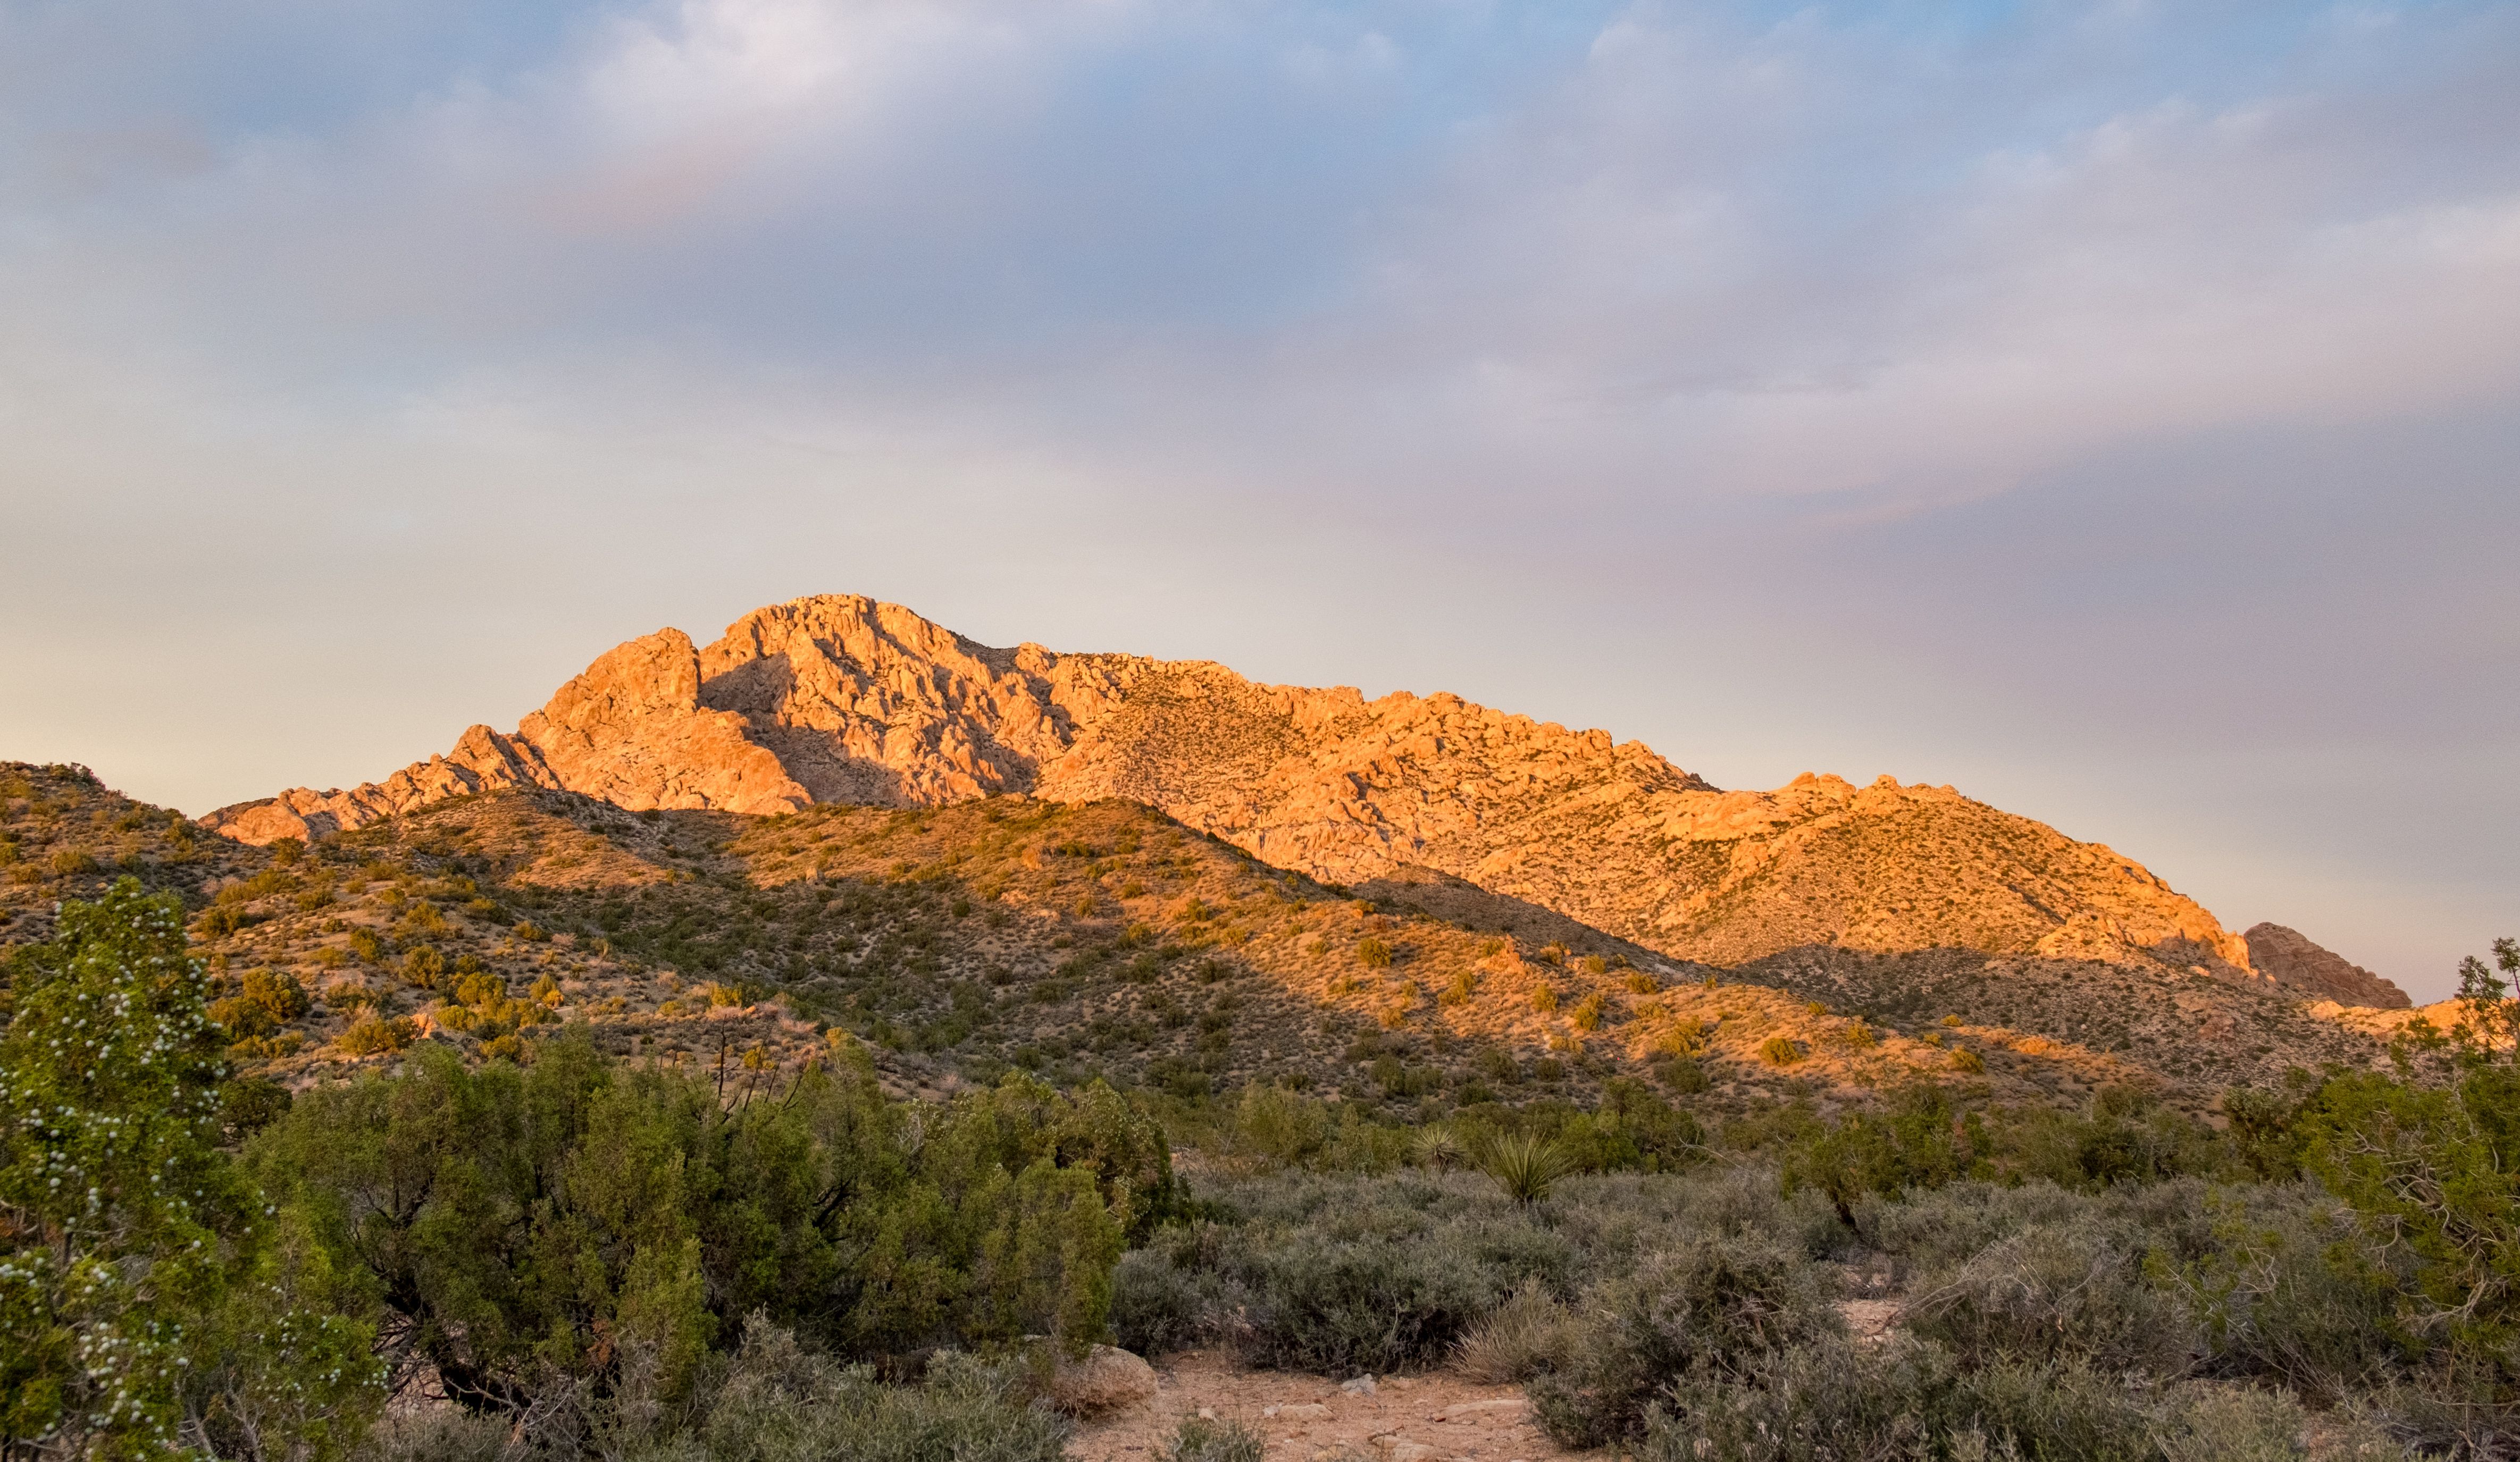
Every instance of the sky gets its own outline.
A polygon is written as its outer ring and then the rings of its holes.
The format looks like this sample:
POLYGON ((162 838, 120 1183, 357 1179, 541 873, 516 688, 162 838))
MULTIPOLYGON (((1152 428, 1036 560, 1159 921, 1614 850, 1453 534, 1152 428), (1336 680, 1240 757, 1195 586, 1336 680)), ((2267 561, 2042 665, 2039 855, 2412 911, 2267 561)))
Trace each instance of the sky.
POLYGON ((82 761, 126 793, 198 812, 296 785, 352 785, 519 717, 611 643, 672 624, 704 641, 748 608, 809 593, 863 593, 903 603, 978 641, 1214 659, 1270 682, 1435 691, 1638 739, 1725 787, 1776 786, 1805 770, 1940 783, 2130 854, 2237 928, 2272 918, 2432 998, 2520 912, 2520 7, 2491 3, 1622 4, 1568 0, 495 3, 491 0, 0 0, 0 758, 82 761))

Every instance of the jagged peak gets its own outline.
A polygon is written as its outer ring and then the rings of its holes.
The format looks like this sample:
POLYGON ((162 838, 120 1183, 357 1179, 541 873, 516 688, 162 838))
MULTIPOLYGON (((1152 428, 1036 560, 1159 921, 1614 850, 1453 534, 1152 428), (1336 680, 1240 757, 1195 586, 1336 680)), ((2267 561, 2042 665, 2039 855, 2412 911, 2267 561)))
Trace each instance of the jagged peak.
POLYGON ((748 611, 706 646, 667 628, 608 650, 509 734, 472 727, 449 753, 347 792, 296 789, 203 820, 248 842, 355 827, 450 796, 516 785, 576 791, 626 807, 780 813, 822 802, 929 807, 1013 791, 1072 802, 1118 796, 1148 804, 1269 862, 1336 883, 1357 883, 1415 866, 1468 880, 1679 956, 1732 963, 1809 944, 1883 950, 1947 946, 2024 955, 2046 953, 2245 972, 2250 946, 2135 862, 1940 787, 1880 775, 1865 785, 1813 771, 1771 792, 1724 791, 1636 740, 1483 706, 1455 694, 1256 684, 1219 662, 983 645, 901 605, 857 595, 813 595, 748 611))

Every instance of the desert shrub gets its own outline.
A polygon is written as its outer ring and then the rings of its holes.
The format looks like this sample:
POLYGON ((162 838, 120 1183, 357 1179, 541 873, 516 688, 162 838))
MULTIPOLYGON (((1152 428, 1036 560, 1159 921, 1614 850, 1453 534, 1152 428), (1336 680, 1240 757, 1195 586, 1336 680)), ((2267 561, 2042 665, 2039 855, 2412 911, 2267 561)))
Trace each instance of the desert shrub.
POLYGON ((1747 1378, 1787 1348, 1843 1333, 1843 1323, 1831 1307, 1822 1272, 1810 1260, 1770 1240, 1744 1236, 1705 1236, 1649 1259, 1631 1274, 1597 1283, 1575 1307, 1584 1321, 1569 1343, 1566 1364, 1536 1377, 1528 1391, 1543 1430, 1565 1446, 1596 1446, 1642 1437, 1649 1410, 1677 1377, 1693 1376, 1718 1382, 1747 1378))
MULTIPOLYGON (((1696 1462, 1711 1457, 1749 1462, 1938 1462, 1942 1459, 2044 1459, 2052 1462, 2270 1462, 2302 1456, 2299 1439, 2310 1423, 2298 1406, 2278 1396, 2185 1387, 2133 1388, 2120 1376, 2087 1368, 2004 1362, 1972 1369, 1933 1343, 1897 1337, 1877 1348, 1862 1348, 1831 1337, 1772 1353, 1743 1373, 1726 1375, 1700 1367, 1677 1379, 1667 1402, 1653 1409, 1637 1454, 1644 1462, 1696 1462)), ((2376 1448, 2326 1453, 2376 1459, 2391 1452, 2376 1448)))
POLYGON ((411 939, 427 936, 441 936, 449 932, 449 924, 435 905, 426 899, 411 905, 393 926, 397 937, 411 939))
POLYGON ((306 1013, 312 1004, 307 993, 293 975, 259 967, 244 973, 239 994, 210 1002, 209 1017, 238 1038, 263 1035, 306 1013))
POLYGON ((2182 1372, 2201 1349, 2200 1337, 2185 1306, 2147 1273, 2148 1236, 2138 1227, 2095 1215, 2031 1226, 1998 1240, 1950 1270, 1928 1275, 1904 1309, 1908 1327, 1920 1337, 1940 1341, 1972 1367, 2003 1360, 2058 1361, 2165 1374, 2182 1372))
POLYGON ((411 949, 406 953, 402 964, 402 975, 407 982, 417 988, 430 990, 438 988, 445 974, 447 964, 443 953, 433 947, 423 945, 411 949))
POLYGON ((1469 1329, 1456 1349, 1456 1366, 1470 1380, 1492 1384, 1521 1382, 1565 1364, 1575 1326, 1568 1310, 1538 1279, 1527 1279, 1501 1305, 1469 1329))
POLYGON ((2112 1206, 2106 1198, 2064 1189, 2043 1179, 2014 1185, 1969 1179, 1931 1191, 1911 1193, 1893 1202, 1871 1197, 1857 1204, 1857 1226, 1868 1245, 1892 1261, 1892 1278, 1903 1286, 1914 1286, 1921 1274, 1953 1270, 1996 1242, 2038 1224, 2070 1221, 2108 1212, 2112 1206))
POLYGON ((348 1026, 336 1040, 336 1044, 345 1055, 360 1056, 387 1053, 405 1048, 413 1040, 416 1032, 408 1019, 382 1017, 371 1010, 348 1026))
POLYGON ((1184 1419, 1160 1453, 1164 1462, 1261 1462, 1266 1450, 1263 1436, 1239 1421, 1212 1420, 1194 1416, 1184 1419))
POLYGON ((1356 947, 1356 953, 1360 962, 1370 968, 1388 968, 1393 961, 1393 952, 1387 944, 1377 937, 1368 936, 1360 941, 1356 947))
POLYGON ((451 1404, 416 1408, 387 1415, 367 1435, 356 1455, 360 1462, 504 1462, 513 1423, 495 1414, 472 1412, 451 1404))
POLYGON ((2388 1335, 2405 1276, 2383 1255, 2370 1252, 2346 1206, 2311 1183, 2290 1183, 2219 1189, 2209 1204, 2216 1246, 2182 1264, 2178 1279, 2185 1304, 2202 1325, 2209 1368, 2222 1375, 2268 1378, 2330 1403, 2388 1383, 2405 1351, 2388 1335))
POLYGON ((1215 1225, 1203 1224, 1191 1229, 1166 1231, 1151 1246, 1124 1253, 1113 1273, 1109 1325, 1115 1344, 1143 1355, 1157 1356, 1216 1342, 1236 1317, 1247 1315, 1252 1295, 1236 1276, 1223 1272, 1212 1255, 1199 1255, 1197 1247, 1214 1241, 1215 1225))
POLYGON ((1499 1275, 1472 1257, 1449 1246, 1379 1239, 1345 1241, 1299 1230, 1271 1248, 1257 1274, 1249 1354, 1262 1364, 1324 1373, 1377 1372, 1413 1368, 1441 1359, 1473 1322, 1500 1301, 1499 1275))
POLYGON ((1600 1103, 1593 1113, 1569 1115, 1554 1124, 1553 1137, 1571 1171, 1674 1171, 1692 1166, 1707 1157, 1706 1132, 1693 1116, 1671 1105, 1635 1078, 1615 1077, 1605 1083, 1600 1103))
POLYGON ((756 1315, 744 1325, 740 1351, 692 1422, 654 1440, 639 1440, 639 1433, 663 1430, 597 1410, 590 1420, 599 1444, 608 1432, 630 1435, 603 1449, 632 1462, 1060 1462, 1070 1427, 1048 1407, 1025 1403, 1021 1369, 948 1351, 931 1358, 921 1386, 885 1386, 866 1367, 849 1367, 806 1351, 788 1333, 756 1315))
POLYGON ((1769 1039, 1759 1048, 1760 1058, 1769 1065, 1781 1067, 1799 1062, 1805 1053, 1801 1042, 1791 1038, 1779 1035, 1769 1039))
POLYGON ((2005 1113, 1987 1124, 1989 1163, 2001 1174, 2021 1178, 2045 1178, 2066 1187, 2098 1188, 2120 1183, 2152 1183, 2182 1175, 2213 1175, 2236 1169, 2236 1151, 2209 1126, 2161 1103, 2154 1094, 2121 1086, 2102 1089, 2082 1113, 2036 1108, 2005 1113))
POLYGON ((1579 1259, 1566 1240, 1500 1197, 1473 1175, 1401 1172, 1380 1178, 1288 1173, 1225 1184, 1197 1206, 1234 1218, 1168 1227, 1123 1259, 1114 1276, 1112 1321, 1119 1344, 1154 1354, 1195 1344, 1231 1344, 1256 1363, 1322 1371, 1404 1369, 1440 1362, 1467 1330, 1527 1279, 1561 1288, 1571 1283, 1579 1259))

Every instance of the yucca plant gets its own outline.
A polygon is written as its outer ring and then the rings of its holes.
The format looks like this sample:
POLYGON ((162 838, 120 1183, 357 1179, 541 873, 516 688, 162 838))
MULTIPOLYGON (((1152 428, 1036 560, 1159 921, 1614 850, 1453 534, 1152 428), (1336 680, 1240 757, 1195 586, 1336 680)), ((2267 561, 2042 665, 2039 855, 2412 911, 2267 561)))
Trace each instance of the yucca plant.
POLYGON ((1414 1145, 1415 1157, 1419 1165, 1433 1168, 1439 1174, 1449 1171, 1450 1167, 1463 1161, 1467 1153, 1458 1134, 1449 1128, 1439 1125, 1426 1127, 1418 1132, 1414 1145))
POLYGON ((1572 1170, 1570 1156, 1554 1141, 1527 1133, 1496 1137, 1484 1146, 1478 1157, 1478 1168, 1501 1187, 1505 1194, 1519 1205, 1530 1206, 1546 1200, 1554 1182, 1572 1170))

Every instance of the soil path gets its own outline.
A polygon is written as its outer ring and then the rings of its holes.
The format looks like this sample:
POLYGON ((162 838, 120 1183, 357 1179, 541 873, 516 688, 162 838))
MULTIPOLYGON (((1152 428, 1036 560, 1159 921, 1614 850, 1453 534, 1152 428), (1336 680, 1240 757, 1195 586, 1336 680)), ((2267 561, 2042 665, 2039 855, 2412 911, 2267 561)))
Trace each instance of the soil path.
POLYGON ((1599 1454, 1572 1452, 1550 1441, 1534 1425, 1520 1387, 1477 1384, 1448 1373, 1374 1378, 1371 1393, 1344 1390, 1339 1380, 1298 1373, 1240 1369, 1214 1352, 1191 1351, 1171 1357, 1158 1370, 1158 1390, 1153 1399, 1082 1425, 1067 1450, 1075 1462, 1158 1462, 1181 1420, 1206 1409, 1219 1419, 1242 1421, 1265 1438, 1269 1462, 1552 1462, 1599 1454))

